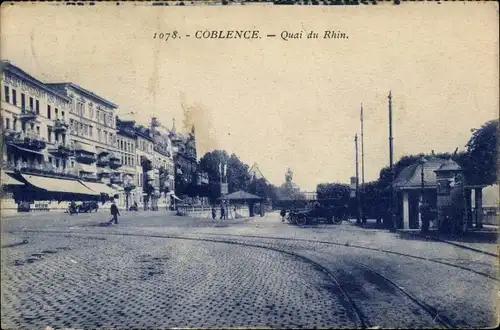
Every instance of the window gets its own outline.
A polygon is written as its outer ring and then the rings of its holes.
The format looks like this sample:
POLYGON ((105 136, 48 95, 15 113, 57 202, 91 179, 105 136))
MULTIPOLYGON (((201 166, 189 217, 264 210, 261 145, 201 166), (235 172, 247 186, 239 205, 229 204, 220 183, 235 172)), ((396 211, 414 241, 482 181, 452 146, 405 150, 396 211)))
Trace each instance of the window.
POLYGON ((17 128, 17 119, 14 119, 13 122, 13 130, 15 131, 17 128))
POLYGON ((5 102, 10 103, 10 99, 9 88, 8 86, 4 86, 4 98, 5 102))
POLYGON ((54 110, 56 119, 60 118, 59 117, 58 114, 58 110, 56 107, 54 110))
POLYGON ((29 105, 31 110, 34 110, 34 100, 31 96, 29 99, 29 105))
POLYGON ((15 89, 12 89, 12 104, 16 105, 17 107, 17 94, 15 89))
MULTIPOLYGON (((75 166, 75 162, 73 161, 71 161, 71 167, 74 167, 75 166)), ((73 141, 72 140, 72 142, 73 142, 73 141)))
POLYGON ((77 114, 80 116, 84 116, 84 104, 81 102, 77 102, 77 114))
POLYGON ((93 135, 93 126, 89 126, 89 136, 92 137, 93 135))
POLYGON ((37 135, 40 135, 40 127, 38 126, 36 126, 36 131, 37 135))
POLYGON ((97 110, 97 120, 99 123, 100 119, 101 114, 99 110, 97 110))
POLYGON ((22 109, 26 109, 25 98, 25 94, 23 93, 21 93, 21 107, 22 109))
POLYGON ((5 123, 5 127, 6 129, 10 129, 10 118, 6 118, 5 123))
POLYGON ((52 157, 49 156, 48 158, 48 162, 51 163, 52 163, 52 157))
POLYGON ((88 107, 89 109, 89 118, 93 118, 94 112, 93 105, 91 104, 90 103, 88 107))
POLYGON ((47 137, 49 142, 52 142, 52 128, 48 126, 47 129, 47 137))
MULTIPOLYGON (((51 119, 51 106, 49 105, 47 105, 47 118, 50 119, 51 119)), ((56 113, 56 118, 57 116, 57 111, 56 113)))
MULTIPOLYGON (((63 111, 61 111, 61 116, 64 121, 65 116, 65 112, 63 111)), ((58 110, 56 107, 56 114, 58 110)))
POLYGON ((79 125, 79 129, 78 133, 81 135, 83 132, 83 123, 80 122, 79 125))
POLYGON ((102 134, 101 129, 97 128, 99 129, 97 129, 98 141, 101 141, 102 139, 102 134))
POLYGON ((36 107, 36 113, 39 114, 40 114, 40 108, 39 107, 40 103, 39 105, 39 100, 37 100, 35 101, 36 107))
POLYGON ((83 127, 83 131, 84 135, 88 135, 88 125, 84 124, 83 127))

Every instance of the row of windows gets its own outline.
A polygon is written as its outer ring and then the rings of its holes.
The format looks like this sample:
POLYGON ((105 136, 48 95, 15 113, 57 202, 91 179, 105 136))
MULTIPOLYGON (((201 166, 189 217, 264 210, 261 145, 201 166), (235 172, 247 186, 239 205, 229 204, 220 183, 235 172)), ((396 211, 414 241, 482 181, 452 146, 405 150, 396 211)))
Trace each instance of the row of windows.
POLYGON ((73 112, 82 117, 87 117, 98 122, 111 127, 115 127, 115 120, 113 115, 106 112, 102 110, 98 110, 94 111, 94 107, 92 103, 87 104, 88 111, 85 110, 85 106, 86 104, 80 101, 75 101, 76 103, 73 112))
MULTIPOLYGON (((21 99, 21 103, 20 105, 21 109, 28 109, 34 111, 39 115, 40 113, 40 103, 38 99, 34 99, 33 97, 29 97, 29 107, 26 106, 26 93, 20 93, 21 99)), ((9 86, 4 86, 4 101, 12 104, 18 107, 17 100, 17 91, 13 88, 9 88, 9 86)), ((65 112, 62 110, 59 114, 59 109, 54 107, 55 120, 60 118, 64 120, 65 116, 65 112)), ((47 105, 47 118, 52 120, 52 110, 51 105, 47 105)))
POLYGON ((118 146, 119 149, 126 152, 133 153, 135 152, 134 147, 134 143, 118 138, 117 140, 118 146))
MULTIPOLYGON (((94 135, 93 126, 71 119, 70 122, 70 128, 72 133, 79 136, 85 136, 83 137, 93 138, 94 135)), ((116 134, 107 131, 97 127, 97 141, 110 145, 115 146, 117 142, 116 134)))

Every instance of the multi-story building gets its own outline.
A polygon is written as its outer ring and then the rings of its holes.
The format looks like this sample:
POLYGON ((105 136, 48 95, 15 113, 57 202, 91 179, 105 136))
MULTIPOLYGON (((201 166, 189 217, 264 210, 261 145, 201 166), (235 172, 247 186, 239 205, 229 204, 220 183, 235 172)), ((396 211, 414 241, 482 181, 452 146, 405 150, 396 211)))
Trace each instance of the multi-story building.
POLYGON ((159 122, 156 117, 152 117, 150 126, 153 138, 155 142, 154 145, 154 152, 153 167, 158 174, 155 178, 155 187, 159 187, 160 196, 158 202, 159 207, 168 207, 175 201, 171 200, 177 198, 175 195, 175 175, 174 156, 172 144, 167 131, 162 131, 162 126, 159 122))
POLYGON ((151 133, 151 130, 141 125, 136 125, 134 129, 137 137, 136 142, 136 158, 137 188, 141 193, 138 197, 137 204, 146 209, 155 207, 155 201, 154 197, 159 193, 159 188, 154 186, 155 176, 155 172, 153 167, 154 151, 154 140, 151 133))
POLYGON ((175 178, 175 189, 177 194, 182 195, 191 195, 191 197, 196 195, 195 187, 197 183, 197 155, 196 146, 195 129, 193 125, 191 131, 188 135, 177 132, 175 125, 175 120, 174 118, 172 128, 169 133, 170 138, 174 147, 174 161, 176 169, 175 178))
POLYGON ((117 171, 121 165, 121 160, 118 155, 116 132, 116 122, 114 112, 117 108, 115 104, 94 93, 75 84, 66 82, 47 84, 70 99, 69 110, 70 143, 74 151, 74 156, 70 158, 70 168, 81 177, 98 180, 101 184, 89 184, 90 189, 99 190, 102 194, 115 195, 116 191, 123 190, 118 186, 114 186, 112 190, 107 184, 116 183, 115 179, 119 179, 121 174, 117 171))
MULTIPOLYGON (((3 147, 3 167, 9 176, 17 180, 23 185, 12 198, 18 206, 33 205, 37 208, 48 209, 65 208, 67 203, 60 203, 75 199, 85 200, 105 197, 100 194, 113 194, 113 190, 107 186, 98 182, 96 177, 88 176, 85 171, 80 171, 73 165, 81 157, 87 159, 91 158, 86 150, 91 150, 92 145, 83 150, 75 143, 68 124, 74 108, 74 101, 66 91, 50 84, 46 84, 7 61, 2 61, 2 97, 3 147)), ((88 91, 84 94, 94 95, 88 91)))
MULTIPOLYGON (((136 188, 139 186, 138 175, 136 167, 137 165, 136 153, 137 137, 134 127, 136 121, 131 121, 121 120, 116 116, 117 140, 117 147, 119 150, 119 156, 122 165, 120 169, 121 175, 118 179, 122 185, 123 190, 119 199, 125 205, 120 205, 128 209, 134 202, 138 202, 143 193, 136 188)), ((111 182, 114 184, 118 182, 116 178, 111 182)))
POLYGON ((57 173, 68 172, 68 157, 71 150, 68 145, 67 122, 70 99, 63 94, 53 90, 39 80, 7 61, 2 61, 2 115, 4 138, 4 150, 3 155, 4 169, 31 170, 45 170, 57 173))

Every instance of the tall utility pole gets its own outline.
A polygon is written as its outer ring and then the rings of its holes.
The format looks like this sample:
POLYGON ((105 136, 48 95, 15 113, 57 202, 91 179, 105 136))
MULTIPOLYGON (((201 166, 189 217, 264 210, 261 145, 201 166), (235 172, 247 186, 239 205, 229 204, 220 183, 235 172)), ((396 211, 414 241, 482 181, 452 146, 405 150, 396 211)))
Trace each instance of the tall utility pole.
POLYGON ((363 105, 361 102, 361 112, 360 116, 361 128, 361 171, 361 185, 363 191, 365 181, 364 178, 364 133, 363 120, 364 122, 363 115, 363 105))
POLYGON ((360 192, 361 196, 360 197, 360 216, 363 224, 364 222, 365 224, 365 218, 363 213, 364 193, 365 184, 364 173, 364 133, 363 120, 364 122, 363 113, 363 105, 361 102, 361 111, 360 115, 361 129, 361 187, 360 192))
POLYGON ((389 101, 389 151, 391 179, 391 207, 390 211, 391 223, 391 230, 394 231, 396 230, 396 219, 395 208, 396 208, 394 187, 395 175, 393 163, 393 143, 392 120, 392 94, 390 90, 388 97, 389 101))
POLYGON ((358 154, 358 135, 356 134, 354 139, 355 143, 355 152, 356 172, 356 187, 357 207, 357 221, 358 225, 361 221, 361 206, 360 201, 359 182, 359 173, 358 154))

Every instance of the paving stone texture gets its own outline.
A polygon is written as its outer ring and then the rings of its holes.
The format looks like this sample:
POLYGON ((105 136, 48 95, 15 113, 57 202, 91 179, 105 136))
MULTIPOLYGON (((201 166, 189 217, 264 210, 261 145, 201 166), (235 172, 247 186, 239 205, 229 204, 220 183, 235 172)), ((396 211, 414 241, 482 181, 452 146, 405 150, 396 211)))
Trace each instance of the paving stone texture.
POLYGON ((2 269, 1 274, 2 328, 165 328, 180 327, 203 328, 227 327, 262 328, 351 328, 365 326, 375 326, 395 328, 420 328, 443 327, 438 313, 454 327, 483 327, 496 325, 498 303, 498 258, 442 243, 422 240, 412 240, 384 231, 362 229, 346 223, 339 225, 320 225, 301 228, 282 223, 276 213, 262 218, 217 221, 168 215, 157 212, 125 213, 118 225, 105 225, 110 216, 101 213, 72 216, 65 214, 46 214, 26 215, 2 219, 2 269), (410 297, 431 307, 434 312, 430 313, 417 304, 410 297), (380 275, 384 275, 399 287, 384 280, 380 275))

